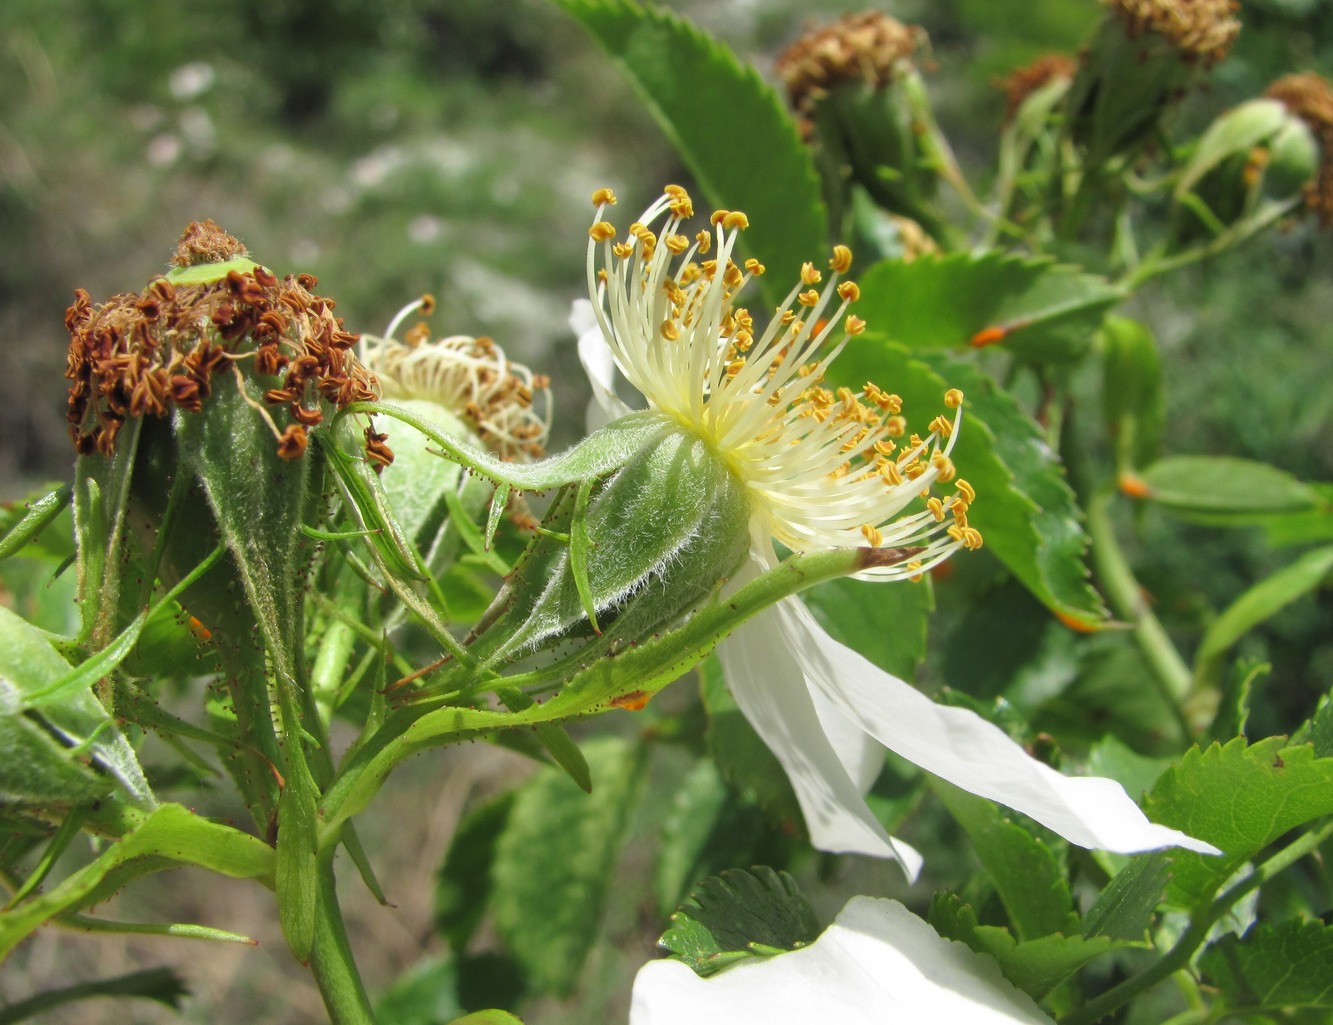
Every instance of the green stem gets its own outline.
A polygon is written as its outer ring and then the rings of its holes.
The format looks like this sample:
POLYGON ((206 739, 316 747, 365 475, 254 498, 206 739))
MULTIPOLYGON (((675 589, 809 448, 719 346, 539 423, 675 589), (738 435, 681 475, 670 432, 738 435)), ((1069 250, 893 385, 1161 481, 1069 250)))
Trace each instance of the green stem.
POLYGON ((331 849, 319 858, 314 941, 311 951, 310 968, 329 1014, 331 1025, 375 1025, 376 1020, 352 954, 337 896, 331 849))
POLYGON ((1190 687, 1191 673, 1145 599, 1115 534, 1109 511, 1113 493, 1109 486, 1104 486, 1092 494, 1086 506, 1087 527, 1092 543, 1091 550, 1098 578, 1114 613, 1131 624, 1137 644, 1151 670, 1158 689, 1173 711, 1183 742, 1192 741, 1192 731, 1181 707, 1190 687))
POLYGON ((1236 883, 1210 904, 1192 914, 1188 928, 1174 946, 1162 958, 1140 974, 1126 980, 1060 1019, 1060 1025, 1093 1025, 1140 994, 1187 966, 1195 951, 1205 942, 1212 927, 1242 898, 1316 849, 1333 833, 1333 820, 1318 829, 1305 833, 1268 859, 1253 872, 1236 883))

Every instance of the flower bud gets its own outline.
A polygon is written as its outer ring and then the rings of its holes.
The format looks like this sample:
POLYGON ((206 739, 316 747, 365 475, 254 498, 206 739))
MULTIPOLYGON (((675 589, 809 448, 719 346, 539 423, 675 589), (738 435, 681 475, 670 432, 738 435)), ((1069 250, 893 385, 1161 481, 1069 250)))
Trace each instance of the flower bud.
POLYGON ((1200 69, 1207 69, 1223 58, 1241 26, 1232 15, 1237 6, 1234 0, 1102 0, 1111 9, 1094 33, 1069 93, 1070 134, 1086 151, 1088 165, 1096 166, 1138 147, 1151 137, 1168 109, 1183 93, 1200 69))
MULTIPOLYGON (((1283 103, 1290 112, 1302 121, 1319 144, 1321 159, 1315 180, 1306 183, 1306 204, 1317 213, 1321 227, 1333 226, 1333 88, 1327 80, 1316 74, 1307 72, 1284 77, 1270 86, 1266 95, 1283 103)), ((1303 143, 1294 132, 1275 140, 1272 149, 1274 171, 1286 174, 1289 160, 1292 173, 1301 174, 1305 157, 1303 143)))
MULTIPOLYGON (((912 218, 934 235, 940 220, 932 202, 939 177, 934 117, 914 54, 927 41, 924 31, 876 12, 849 15, 830 26, 810 32, 788 47, 778 58, 777 67, 807 140, 817 149, 817 159, 834 166, 836 173, 825 177, 840 183, 848 177, 867 191, 885 210, 912 218)), ((832 197, 836 215, 847 197, 832 197)))

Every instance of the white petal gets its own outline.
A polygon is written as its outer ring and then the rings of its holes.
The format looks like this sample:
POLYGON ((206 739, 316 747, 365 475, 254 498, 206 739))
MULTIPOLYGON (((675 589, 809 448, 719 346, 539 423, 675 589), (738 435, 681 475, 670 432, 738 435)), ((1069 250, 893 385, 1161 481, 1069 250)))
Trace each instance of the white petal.
POLYGON ((654 961, 640 969, 634 985, 629 1025, 806 1025, 815 1022, 843 1025, 884 1025, 888 1023, 966 1023, 970 1025, 1052 1025, 1032 1000, 1004 979, 993 959, 938 935, 929 925, 893 900, 853 897, 834 922, 811 946, 760 961, 747 961, 705 980, 681 962, 672 960, 654 961))
POLYGON ((617 369, 613 355, 599 327, 590 301, 581 299, 574 302, 569 322, 577 337, 579 357, 592 388, 593 398, 587 413, 587 431, 590 433, 631 412, 630 408, 616 396, 615 387, 617 369))
POLYGON ((1219 853, 1215 848, 1178 831, 1150 822, 1117 781, 1099 777, 1067 777, 1033 758, 1001 730, 967 709, 940 705, 829 636, 799 601, 781 602, 773 609, 809 682, 856 725, 908 760, 957 786, 1020 811, 1078 845, 1129 854, 1174 845, 1205 853, 1219 853))
POLYGON ((911 879, 920 871, 921 857, 913 848, 890 837, 866 806, 858 782, 851 777, 825 733, 805 679, 784 630, 773 609, 767 609, 735 630, 718 648, 726 680, 744 715, 780 762, 797 796, 814 846, 820 850, 896 858, 911 879))

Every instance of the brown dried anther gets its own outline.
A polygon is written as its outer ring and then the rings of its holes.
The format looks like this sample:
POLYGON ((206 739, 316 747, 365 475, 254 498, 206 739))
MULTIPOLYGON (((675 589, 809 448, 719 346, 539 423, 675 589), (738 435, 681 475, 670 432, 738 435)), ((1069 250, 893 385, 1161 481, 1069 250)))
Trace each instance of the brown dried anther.
MULTIPOLYGON (((357 340, 332 313, 334 301, 312 293, 317 280, 306 273, 281 280, 261 266, 247 271, 232 269, 223 277, 199 284, 156 279, 139 294, 120 294, 97 306, 84 290, 78 290, 64 320, 71 336, 65 376, 71 380, 67 417, 77 453, 113 454, 118 431, 126 419, 148 415, 163 417, 174 409, 198 414, 213 393, 215 374, 234 366, 249 370, 266 406, 283 409, 290 422, 281 428, 264 409, 283 459, 300 458, 307 446, 306 427, 322 422, 321 399, 341 408, 352 402, 379 398, 378 380, 348 350, 357 340)), ((244 247, 210 221, 191 223, 179 243, 173 265, 182 268, 245 256, 244 247)), ((377 434, 373 460, 384 465, 393 458, 383 436, 377 434)))
POLYGON ((1031 95, 1057 79, 1073 80, 1078 66, 1074 58, 1066 54, 1052 53, 1038 57, 1028 64, 1012 72, 996 83, 1006 92, 1006 105, 1004 119, 1006 123, 1012 120, 1025 100, 1031 95))
POLYGON ((1137 39, 1146 32, 1155 32, 1167 38, 1187 62, 1201 61, 1206 65, 1212 65, 1223 59, 1242 26, 1233 15, 1240 5, 1234 0, 1102 0, 1121 20, 1130 39, 1137 39))

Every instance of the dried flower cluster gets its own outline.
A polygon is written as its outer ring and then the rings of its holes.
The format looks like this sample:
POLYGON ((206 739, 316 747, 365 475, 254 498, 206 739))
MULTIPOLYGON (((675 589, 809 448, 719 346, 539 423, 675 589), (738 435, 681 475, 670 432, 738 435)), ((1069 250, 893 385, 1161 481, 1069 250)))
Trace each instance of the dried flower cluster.
POLYGON ((1005 122, 1011 121, 1027 98, 1053 81, 1061 78, 1071 82, 1077 70, 1077 62, 1067 54, 1052 53, 1040 56, 1028 64, 1012 72, 997 83, 1006 94, 1005 122))
POLYGON ((1120 17, 1130 38, 1135 40, 1150 30, 1166 37, 1186 61, 1201 61, 1210 66, 1223 59, 1242 26, 1233 15, 1240 5, 1234 0, 1102 0, 1120 17))
MULTIPOLYGON (((67 418, 77 452, 112 454, 118 432, 127 419, 149 415, 164 417, 173 409, 198 414, 213 393, 217 374, 230 371, 238 388, 273 430, 281 457, 299 459, 307 445, 307 428, 322 422, 325 402, 337 407, 378 397, 378 382, 348 350, 359 340, 333 315, 334 301, 311 293, 317 279, 305 273, 281 280, 259 265, 202 283, 156 279, 139 294, 122 293, 97 306, 81 288, 65 317, 71 337, 66 374, 71 381, 67 418), (246 395, 246 376, 262 390, 262 403, 246 395), (280 429, 267 407, 286 410, 288 423, 280 429)), ((173 264, 180 269, 245 256, 242 245, 210 221, 191 223, 181 240, 173 264)), ((367 455, 379 465, 393 460, 382 436, 367 431, 367 455)))
POLYGON ((901 74, 925 39, 925 32, 917 26, 907 26, 883 13, 868 11, 849 15, 828 26, 810 31, 793 43, 778 57, 776 67, 786 87, 793 107, 803 115, 809 115, 818 99, 840 82, 862 80, 877 88, 891 82, 901 74))
POLYGON ((364 364, 378 376, 385 400, 414 399, 434 402, 465 420, 487 447, 508 461, 542 458, 550 428, 551 402, 548 377, 510 360, 490 337, 451 336, 431 341, 428 324, 421 322, 405 333, 403 342, 393 337, 393 328, 415 309, 429 315, 434 301, 428 296, 402 310, 384 337, 364 336, 359 351, 364 364))
POLYGON ((1321 162, 1316 179, 1308 187, 1306 195, 1308 205, 1317 213, 1321 226, 1328 227, 1333 226, 1333 88, 1327 80, 1312 71, 1283 77, 1270 86, 1265 95, 1281 102, 1293 113, 1305 122, 1319 142, 1321 150, 1321 162))

